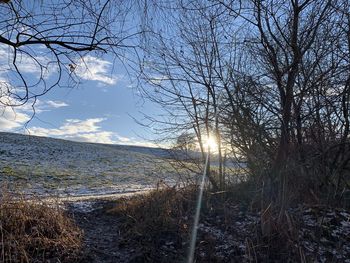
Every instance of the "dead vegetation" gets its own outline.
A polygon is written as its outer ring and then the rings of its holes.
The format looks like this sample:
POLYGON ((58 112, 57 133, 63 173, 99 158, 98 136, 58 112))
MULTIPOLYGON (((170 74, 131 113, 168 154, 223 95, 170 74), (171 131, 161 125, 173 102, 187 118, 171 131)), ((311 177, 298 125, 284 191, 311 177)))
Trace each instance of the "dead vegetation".
MULTIPOLYGON (((173 188, 165 188, 156 190, 146 195, 133 197, 119 200, 114 208, 109 211, 122 219, 122 234, 125 246, 132 245, 138 248, 136 252, 138 262, 185 262, 189 245, 197 194, 197 187, 193 186, 179 189, 173 188)), ((237 192, 233 194, 226 192, 211 193, 209 190, 204 192, 202 204, 202 213, 199 228, 199 235, 197 240, 196 257, 197 262, 227 262, 228 258, 237 259, 248 255, 242 249, 254 230, 257 217, 247 210, 247 202, 242 202, 243 206, 238 204, 236 194, 241 190, 236 187, 237 192), (235 223, 242 224, 239 229, 235 227, 235 223)))
POLYGON ((122 227, 125 246, 131 244, 143 248, 138 253, 139 260, 149 262, 169 258, 170 260, 179 259, 179 250, 181 253, 186 246, 190 230, 190 216, 194 210, 196 194, 193 188, 183 189, 168 188, 157 190, 145 195, 128 198, 119 200, 116 207, 109 210, 109 213, 122 217, 122 227))
MULTIPOLYGON (((225 191, 213 193, 208 190, 204 193, 203 205, 199 226, 195 257, 197 262, 315 262, 343 262, 350 256, 349 237, 349 230, 350 214, 348 210, 312 204, 301 204, 286 209, 283 214, 272 205, 265 210, 261 210, 251 186, 247 182, 230 188, 225 191)), ((136 196, 122 200, 112 209, 107 212, 114 214, 122 219, 121 234, 124 239, 119 246, 134 246, 136 262, 184 262, 187 256, 197 192, 196 187, 191 186, 183 189, 168 188, 154 191, 145 196, 136 196)))
POLYGON ((62 262, 76 262, 80 252, 82 234, 70 218, 68 218, 64 211, 57 206, 44 204, 37 202, 26 201, 22 198, 15 197, 8 193, 6 189, 2 189, 0 197, 0 262, 62 262))

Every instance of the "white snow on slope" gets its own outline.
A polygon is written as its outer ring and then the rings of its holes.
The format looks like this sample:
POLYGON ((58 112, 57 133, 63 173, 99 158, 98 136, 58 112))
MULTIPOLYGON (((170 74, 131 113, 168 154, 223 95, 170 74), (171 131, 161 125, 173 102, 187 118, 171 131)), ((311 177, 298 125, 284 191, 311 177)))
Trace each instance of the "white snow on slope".
POLYGON ((10 189, 24 191, 28 194, 51 195, 75 195, 73 196, 130 192, 154 187, 160 180, 173 185, 177 179, 177 173, 166 159, 166 150, 141 147, 81 143, 49 138, 0 132, 0 182, 8 183, 10 189))

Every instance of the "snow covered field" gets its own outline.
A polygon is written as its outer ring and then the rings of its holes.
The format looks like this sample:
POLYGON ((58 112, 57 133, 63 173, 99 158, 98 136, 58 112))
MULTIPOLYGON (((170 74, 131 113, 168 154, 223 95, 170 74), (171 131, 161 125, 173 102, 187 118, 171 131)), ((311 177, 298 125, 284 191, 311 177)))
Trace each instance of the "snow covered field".
POLYGON ((96 144, 75 142, 49 138, 39 137, 10 133, 0 133, 0 182, 9 182, 9 189, 24 191, 28 194, 51 195, 65 196, 70 195, 78 196, 123 193, 132 192, 154 187, 161 180, 170 184, 174 183, 179 176, 170 163, 169 156, 166 150, 151 148, 131 146, 96 144))

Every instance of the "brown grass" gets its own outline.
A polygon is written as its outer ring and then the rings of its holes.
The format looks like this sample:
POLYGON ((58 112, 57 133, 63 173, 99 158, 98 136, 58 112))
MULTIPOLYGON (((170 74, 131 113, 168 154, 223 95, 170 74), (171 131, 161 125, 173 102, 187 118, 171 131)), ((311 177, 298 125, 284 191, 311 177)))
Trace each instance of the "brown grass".
MULTIPOLYGON (((125 240, 125 245, 130 245, 138 249, 139 257, 136 259, 142 262, 185 262, 189 246, 198 191, 197 186, 187 186, 186 188, 176 189, 170 187, 156 190, 151 192, 146 195, 135 196, 119 200, 114 208, 108 211, 122 219, 122 225, 121 230, 125 240)), ((236 209, 232 209, 232 205, 237 203, 238 197, 233 193, 225 192, 212 193, 206 190, 203 195, 201 218, 199 222, 209 222, 215 224, 212 226, 222 229, 223 231, 231 225, 233 219, 238 214, 236 209), (216 221, 220 218, 220 222, 216 221)), ((197 241, 196 262, 222 262, 217 258, 209 251, 214 251, 218 241, 212 236, 200 231, 197 241), (206 250, 206 259, 198 259, 201 250, 206 250)))
POLYGON ((175 262, 175 257, 179 260, 179 255, 183 254, 185 246, 184 241, 188 241, 188 238, 192 221, 192 216, 194 209, 197 191, 192 187, 183 189, 168 188, 160 189, 141 196, 134 196, 130 198, 126 198, 118 201, 117 206, 108 212, 113 213, 122 218, 123 230, 126 244, 130 243, 137 247, 142 247, 142 253, 140 260, 144 262, 160 262, 163 257, 161 249, 165 245, 170 243, 173 248, 173 252, 178 251, 176 254, 168 255, 170 262, 175 262))
MULTIPOLYGON (((313 248, 317 249, 317 230, 308 226, 308 218, 303 215, 311 206, 303 205, 286 209, 281 213, 280 207, 272 203, 265 208, 261 210, 256 199, 258 194, 250 184, 240 184, 226 189, 226 191, 212 193, 208 189, 204 192, 200 222, 197 240, 195 256, 196 262, 310 262, 319 261, 320 256, 309 254, 306 244, 312 243, 313 248)), ((132 247, 138 256, 132 259, 136 262, 185 262, 188 250, 198 189, 193 186, 181 189, 169 188, 155 190, 146 195, 135 196, 119 200, 114 208, 108 211, 116 215, 121 221, 121 235, 125 240, 124 245, 132 247)), ((330 242, 322 245, 325 251, 339 245, 329 235, 323 234, 330 242)), ((338 215, 333 218, 339 221, 344 220, 338 215)), ((323 216, 315 216, 315 223, 323 216)), ((343 244, 348 238, 342 236, 343 244)), ((333 210, 329 208, 329 214, 333 214, 333 210)), ((341 223, 338 223, 337 229, 341 227, 341 223)))
POLYGON ((22 198, 14 197, 9 194, 6 189, 2 189, 0 200, 0 262, 76 262, 78 257, 81 246, 81 240, 82 236, 81 232, 75 225, 65 214, 63 210, 57 206, 42 204, 35 201, 27 201, 22 198))

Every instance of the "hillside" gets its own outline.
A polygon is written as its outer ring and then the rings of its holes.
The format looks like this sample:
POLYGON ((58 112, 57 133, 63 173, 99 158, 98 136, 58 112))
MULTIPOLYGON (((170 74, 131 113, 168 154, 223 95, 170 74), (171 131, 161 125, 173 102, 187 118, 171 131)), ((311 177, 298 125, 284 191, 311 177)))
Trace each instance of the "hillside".
POLYGON ((141 189, 153 187, 159 179, 172 184, 176 178, 176 172, 169 163, 169 155, 165 149, 118 145, 111 145, 75 142, 65 140, 9 133, 0 132, 0 182, 10 182, 9 188, 24 189, 29 194, 33 194, 84 195, 107 194, 137 191, 141 189))

